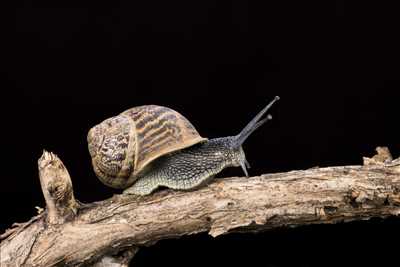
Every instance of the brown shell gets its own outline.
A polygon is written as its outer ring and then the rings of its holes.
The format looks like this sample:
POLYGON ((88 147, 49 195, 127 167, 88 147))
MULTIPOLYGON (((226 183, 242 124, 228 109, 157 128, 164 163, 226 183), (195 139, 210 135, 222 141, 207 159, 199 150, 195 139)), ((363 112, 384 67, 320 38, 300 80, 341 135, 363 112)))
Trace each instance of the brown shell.
POLYGON ((143 170, 150 162, 168 153, 183 149, 208 139, 202 138, 194 127, 187 119, 177 112, 169 108, 155 105, 147 105, 132 108, 123 112, 119 115, 106 120, 90 130, 88 136, 89 150, 92 157, 92 161, 95 172, 102 182, 114 188, 125 188, 131 185, 137 178, 137 174, 143 170))
POLYGON ((126 115, 131 119, 135 126, 136 148, 136 156, 134 162, 134 173, 138 173, 149 163, 155 159, 169 153, 188 147, 208 139, 202 138, 192 124, 187 119, 177 112, 169 108, 155 105, 146 105, 133 108, 126 111, 120 114, 126 115))

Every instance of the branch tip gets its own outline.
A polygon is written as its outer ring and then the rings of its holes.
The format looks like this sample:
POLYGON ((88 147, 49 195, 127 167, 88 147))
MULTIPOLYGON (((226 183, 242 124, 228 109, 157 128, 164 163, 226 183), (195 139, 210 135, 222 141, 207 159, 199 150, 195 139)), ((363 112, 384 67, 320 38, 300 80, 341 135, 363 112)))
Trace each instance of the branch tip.
POLYGON ((46 201, 47 217, 48 221, 53 224, 57 224, 62 223, 75 216, 79 206, 74 197, 71 179, 69 173, 60 159, 56 154, 43 150, 43 155, 38 159, 39 176, 44 197, 46 201))
POLYGON ((372 157, 371 158, 365 157, 363 157, 363 165, 381 165, 392 162, 393 160, 393 158, 388 147, 384 146, 379 146, 375 149, 377 153, 372 157))

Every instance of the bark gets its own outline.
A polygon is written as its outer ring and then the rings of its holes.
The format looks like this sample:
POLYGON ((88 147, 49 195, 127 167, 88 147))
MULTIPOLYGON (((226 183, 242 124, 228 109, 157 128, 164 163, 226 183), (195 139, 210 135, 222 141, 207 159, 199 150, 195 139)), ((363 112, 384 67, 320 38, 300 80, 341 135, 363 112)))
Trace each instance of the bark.
POLYGON ((400 215, 400 159, 393 160, 387 148, 377 148, 378 154, 371 158, 364 158, 363 166, 346 166, 319 168, 270 174, 247 178, 238 177, 217 179, 209 185, 198 190, 189 192, 163 190, 148 196, 116 195, 103 201, 83 205, 74 198, 71 180, 67 170, 59 158, 52 153, 44 152, 39 161, 39 172, 42 189, 47 205, 45 209, 39 209, 39 214, 25 223, 16 224, 0 236, 0 266, 80 266, 84 265, 105 266, 128 266, 130 260, 141 246, 149 246, 162 239, 171 238, 202 232, 207 232, 214 237, 233 232, 256 232, 283 226, 295 226, 322 223, 332 223, 381 217, 396 216, 400 215))

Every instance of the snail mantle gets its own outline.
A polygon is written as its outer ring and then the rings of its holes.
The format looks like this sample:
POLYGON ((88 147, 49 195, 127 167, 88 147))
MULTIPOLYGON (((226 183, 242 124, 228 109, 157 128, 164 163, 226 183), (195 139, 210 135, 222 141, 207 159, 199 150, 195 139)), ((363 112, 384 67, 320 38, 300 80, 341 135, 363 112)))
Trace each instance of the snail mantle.
POLYGON ((23 223, 17 223, 0 236, 0 266, 80 266, 90 264, 94 266, 127 266, 139 247, 153 244, 159 240, 202 232, 207 232, 214 237, 232 232, 256 232, 283 226, 297 226, 309 224, 343 222, 379 217, 400 216, 400 158, 393 160, 387 148, 379 147, 375 156, 371 158, 364 158, 364 164, 359 166, 344 166, 319 168, 270 174, 247 178, 238 177, 218 179, 207 186, 195 191, 188 192, 164 190, 146 196, 124 195, 116 195, 106 200, 88 204, 82 204, 74 198, 72 183, 66 167, 56 155, 45 151, 38 162, 40 181, 46 204, 46 209, 38 209, 38 215, 23 223))

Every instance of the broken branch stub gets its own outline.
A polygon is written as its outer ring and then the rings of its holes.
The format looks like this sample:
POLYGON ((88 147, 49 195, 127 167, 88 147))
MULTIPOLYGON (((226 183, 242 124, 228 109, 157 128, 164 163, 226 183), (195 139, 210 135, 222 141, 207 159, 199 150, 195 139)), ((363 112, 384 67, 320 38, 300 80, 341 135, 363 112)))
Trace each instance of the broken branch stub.
POLYGON ((74 197, 72 184, 70 176, 62 161, 54 154, 50 152, 44 151, 38 162, 39 174, 42 191, 45 199, 46 205, 47 219, 50 224, 61 224, 73 218, 76 213, 79 206, 74 197))

